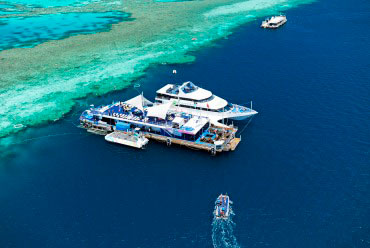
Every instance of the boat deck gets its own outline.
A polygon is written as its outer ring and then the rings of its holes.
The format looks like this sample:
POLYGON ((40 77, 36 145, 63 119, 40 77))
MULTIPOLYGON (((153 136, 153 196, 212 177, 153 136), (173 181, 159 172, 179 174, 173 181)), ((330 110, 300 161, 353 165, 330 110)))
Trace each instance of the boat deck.
POLYGON ((215 214, 217 218, 221 218, 225 219, 229 217, 230 212, 229 209, 229 197, 224 195, 222 195, 218 197, 216 204, 215 214))
MULTIPOLYGON (((167 140, 170 140, 172 145, 173 144, 182 145, 190 148, 199 150, 203 150, 211 152, 212 150, 215 146, 212 144, 206 144, 208 143, 189 141, 166 136, 145 132, 145 137, 149 139, 153 139, 162 142, 167 142, 167 140)), ((226 146, 221 149, 217 149, 215 150, 216 152, 229 151, 234 151, 239 143, 240 142, 240 138, 233 138, 226 146)))
POLYGON ((230 150, 233 151, 234 151, 241 140, 240 138, 235 138, 231 140, 230 145, 230 150))
POLYGON ((190 141, 174 138, 170 138, 165 136, 151 133, 145 133, 145 137, 149 139, 153 139, 162 142, 167 142, 168 138, 169 139, 171 140, 171 144, 174 144, 186 146, 191 148, 196 149, 210 151, 214 146, 203 144, 201 144, 190 141))
POLYGON ((132 134, 120 132, 114 131, 116 132, 113 132, 107 135, 113 138, 118 139, 130 141, 135 142, 137 140, 135 136, 133 135, 135 134, 132 134))
MULTIPOLYGON (((230 151, 234 151, 240 141, 235 135, 237 131, 237 127, 232 126, 218 126, 211 123, 209 117, 199 116, 195 116, 182 112, 171 110, 167 110, 167 114, 163 119, 155 117, 147 117, 147 112, 125 103, 118 102, 106 106, 88 110, 81 115, 80 120, 84 128, 88 129, 89 132, 101 135, 105 135, 118 129, 119 123, 125 123, 130 126, 134 126, 140 129, 147 138, 167 143, 167 145, 175 144, 185 146, 193 149, 209 151, 214 156, 217 152, 230 151)), ((121 139, 124 137, 114 137, 112 138, 121 139)))
POLYGON ((104 135, 108 134, 108 131, 99 129, 97 128, 88 128, 87 130, 88 132, 100 135, 104 135))

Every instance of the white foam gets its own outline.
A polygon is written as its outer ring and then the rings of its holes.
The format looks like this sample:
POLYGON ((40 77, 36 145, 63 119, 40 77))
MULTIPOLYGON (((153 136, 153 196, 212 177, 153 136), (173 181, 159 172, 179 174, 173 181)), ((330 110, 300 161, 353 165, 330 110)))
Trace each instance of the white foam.
POLYGON ((285 4, 290 0, 248 0, 250 1, 239 2, 241 3, 236 3, 219 7, 217 7, 205 13, 204 16, 209 17, 216 17, 226 15, 238 14, 240 13, 252 11, 256 11, 270 8, 276 6, 282 6, 280 5, 285 4))

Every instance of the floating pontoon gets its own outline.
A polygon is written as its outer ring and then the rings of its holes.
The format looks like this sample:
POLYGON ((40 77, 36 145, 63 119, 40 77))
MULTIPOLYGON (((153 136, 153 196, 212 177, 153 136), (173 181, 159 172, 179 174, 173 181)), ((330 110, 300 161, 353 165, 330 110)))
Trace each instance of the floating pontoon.
MULTIPOLYGON (((175 144, 186 146, 195 149, 199 149, 208 151, 214 155, 218 152, 227 151, 234 151, 241 139, 236 137, 237 127, 233 125, 227 125, 219 123, 217 118, 213 118, 208 115, 203 115, 199 112, 194 111, 191 113, 178 109, 173 101, 167 101, 163 103, 157 102, 153 104, 141 94, 125 102, 115 102, 109 105, 94 108, 92 105, 90 109, 83 112, 80 118, 81 126, 89 131, 97 134, 106 135, 105 139, 111 142, 140 148, 148 143, 147 139, 153 139, 159 141, 164 142, 168 145, 175 144), (136 129, 141 132, 131 132, 136 129)), ((246 110, 250 116, 257 112, 251 112, 251 110, 246 110)), ((234 106, 233 108, 238 109, 239 107, 234 106)))

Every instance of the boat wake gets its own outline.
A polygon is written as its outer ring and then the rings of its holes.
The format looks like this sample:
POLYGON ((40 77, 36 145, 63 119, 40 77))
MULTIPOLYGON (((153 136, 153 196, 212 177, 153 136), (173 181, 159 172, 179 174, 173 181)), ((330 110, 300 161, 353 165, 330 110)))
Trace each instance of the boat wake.
POLYGON ((212 239, 214 248, 238 248, 240 247, 238 243, 234 234, 235 223, 232 221, 232 217, 234 214, 231 208, 230 209, 230 215, 229 219, 217 219, 215 216, 212 223, 212 239))

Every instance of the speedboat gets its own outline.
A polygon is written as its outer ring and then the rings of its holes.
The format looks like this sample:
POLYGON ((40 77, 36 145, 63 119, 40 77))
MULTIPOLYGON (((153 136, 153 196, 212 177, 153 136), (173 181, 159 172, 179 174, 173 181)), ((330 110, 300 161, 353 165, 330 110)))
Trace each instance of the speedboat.
POLYGON ((155 102, 160 104, 170 102, 172 102, 172 108, 184 113, 198 115, 207 117, 214 121, 218 121, 224 119, 243 120, 253 116, 259 112, 252 109, 252 105, 250 108, 231 103, 213 94, 212 92, 197 86, 189 81, 184 83, 181 85, 167 84, 156 92, 155 102))
POLYGON ((287 20, 286 16, 282 15, 278 15, 280 16, 274 16, 270 18, 269 18, 262 22, 261 27, 264 28, 274 29, 278 28, 283 25, 287 22, 287 20))
POLYGON ((215 206, 214 215, 216 219, 228 219, 230 215, 230 204, 232 203, 230 200, 228 195, 226 193, 225 195, 221 194, 220 194, 215 203, 215 206))

